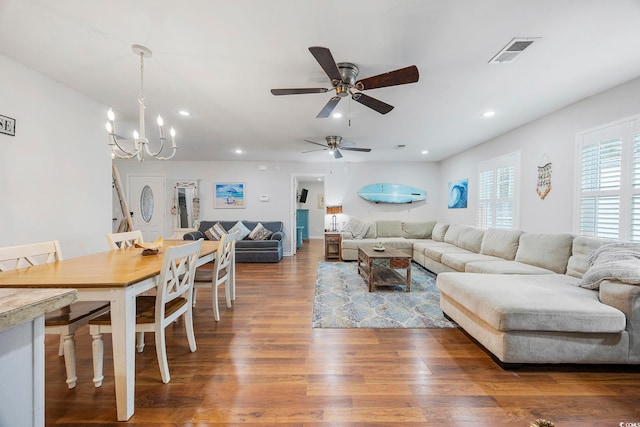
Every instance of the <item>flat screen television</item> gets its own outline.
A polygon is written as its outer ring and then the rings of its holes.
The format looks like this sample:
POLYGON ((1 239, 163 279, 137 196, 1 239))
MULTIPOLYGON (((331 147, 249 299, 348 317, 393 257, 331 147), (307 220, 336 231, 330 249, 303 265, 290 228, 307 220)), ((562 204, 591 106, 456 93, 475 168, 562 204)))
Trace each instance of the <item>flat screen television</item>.
POLYGON ((299 200, 300 203, 306 203, 307 196, 308 194, 308 190, 303 188, 300 195, 299 200))

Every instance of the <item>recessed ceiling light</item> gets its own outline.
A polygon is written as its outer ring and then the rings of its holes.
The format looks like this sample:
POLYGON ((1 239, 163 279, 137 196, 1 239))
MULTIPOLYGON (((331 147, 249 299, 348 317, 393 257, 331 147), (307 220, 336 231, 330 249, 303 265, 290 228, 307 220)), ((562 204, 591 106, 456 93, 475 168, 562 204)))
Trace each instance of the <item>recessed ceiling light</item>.
POLYGON ((242 154, 243 152, 243 150, 241 149, 236 149, 233 151, 237 154, 242 154))
POLYGON ((488 117, 492 117, 496 114, 495 111, 489 110, 491 111, 487 111, 483 113, 483 117, 488 118, 488 117))
POLYGON ((422 149, 421 154, 425 155, 429 153, 429 151, 427 150, 423 150, 422 149))
POLYGON ((180 110, 179 113, 181 116, 187 117, 191 115, 191 113, 185 110, 180 110))
POLYGON ((342 114, 338 112, 337 112, 333 114, 332 117, 338 119, 336 118, 341 118, 342 116, 342 114))
POLYGON ((317 178, 318 181, 322 181, 322 177, 318 177, 320 178, 317 178))

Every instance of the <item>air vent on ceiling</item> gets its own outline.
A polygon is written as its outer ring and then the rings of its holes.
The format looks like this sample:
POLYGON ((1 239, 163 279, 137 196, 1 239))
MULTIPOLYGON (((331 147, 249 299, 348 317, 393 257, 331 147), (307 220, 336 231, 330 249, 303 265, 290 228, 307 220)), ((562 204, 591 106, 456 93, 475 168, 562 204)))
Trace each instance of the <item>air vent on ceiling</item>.
POLYGON ((393 149, 402 149, 406 148, 406 145, 404 144, 399 144, 395 146, 394 145, 393 149))
POLYGON ((491 63, 502 63, 511 62, 534 42, 538 38, 514 38, 488 62, 491 63))

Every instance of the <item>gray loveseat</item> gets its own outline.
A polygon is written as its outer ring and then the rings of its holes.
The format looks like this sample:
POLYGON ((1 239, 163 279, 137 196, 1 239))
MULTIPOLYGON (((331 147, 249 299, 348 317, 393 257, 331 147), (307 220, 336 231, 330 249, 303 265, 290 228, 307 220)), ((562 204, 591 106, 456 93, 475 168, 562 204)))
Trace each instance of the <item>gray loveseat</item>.
POLYGON ((343 232, 343 256, 350 260, 360 244, 370 244, 380 240, 386 246, 406 250, 411 246, 413 260, 437 274, 436 283, 441 294, 440 303, 443 312, 488 350, 503 367, 511 367, 527 363, 640 364, 640 246, 632 248, 632 260, 618 262, 617 266, 608 270, 597 264, 594 254, 609 248, 615 249, 619 242, 569 234, 526 233, 520 230, 481 229, 461 224, 422 223, 427 237, 419 236, 419 230, 410 230, 416 223, 391 223, 378 221, 359 239, 343 232))
MULTIPOLYGON (((235 256, 237 262, 275 263, 280 261, 283 256, 283 241, 285 236, 283 229, 283 222, 279 221, 250 221, 242 220, 241 222, 250 232, 260 223, 268 230, 272 233, 266 240, 252 240, 248 236, 236 242, 235 256)), ((202 221, 199 226, 198 231, 188 233, 183 236, 184 240, 197 240, 201 238, 208 240, 206 232, 218 222, 227 231, 231 230, 238 221, 202 221)))

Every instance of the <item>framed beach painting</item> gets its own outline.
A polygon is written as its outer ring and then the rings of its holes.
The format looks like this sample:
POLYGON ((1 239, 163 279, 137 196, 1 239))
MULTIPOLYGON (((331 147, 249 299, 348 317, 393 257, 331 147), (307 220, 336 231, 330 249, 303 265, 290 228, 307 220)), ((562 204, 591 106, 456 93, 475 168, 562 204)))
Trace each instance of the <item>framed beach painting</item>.
POLYGON ((245 208, 245 183, 228 183, 215 183, 214 190, 214 208, 245 208))

